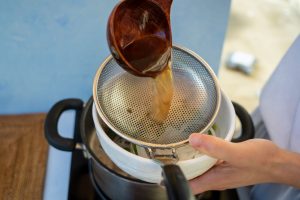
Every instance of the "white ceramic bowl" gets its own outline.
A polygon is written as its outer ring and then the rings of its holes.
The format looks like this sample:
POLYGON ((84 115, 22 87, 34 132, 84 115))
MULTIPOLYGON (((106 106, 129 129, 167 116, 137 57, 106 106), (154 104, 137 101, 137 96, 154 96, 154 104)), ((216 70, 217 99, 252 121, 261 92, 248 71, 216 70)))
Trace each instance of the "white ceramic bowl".
MULTIPOLYGON (((153 160, 148 158, 142 157, 129 152, 124 149, 111 140, 103 130, 99 122, 98 115, 94 104, 93 107, 93 118, 97 134, 98 140, 99 138, 102 147, 106 153, 115 164, 124 171, 132 176, 144 181, 152 183, 160 183, 162 179, 162 170, 159 164, 153 160)), ((214 124, 216 125, 215 135, 228 141, 231 141, 234 133, 235 125, 235 111, 233 106, 231 102, 226 95, 222 92, 221 96, 222 96, 220 108, 214 124)), ((179 160, 177 164, 179 165, 183 172, 185 176, 188 180, 192 179, 202 174, 212 167, 217 161, 216 159, 199 153, 199 155, 193 158, 185 160, 179 160)))

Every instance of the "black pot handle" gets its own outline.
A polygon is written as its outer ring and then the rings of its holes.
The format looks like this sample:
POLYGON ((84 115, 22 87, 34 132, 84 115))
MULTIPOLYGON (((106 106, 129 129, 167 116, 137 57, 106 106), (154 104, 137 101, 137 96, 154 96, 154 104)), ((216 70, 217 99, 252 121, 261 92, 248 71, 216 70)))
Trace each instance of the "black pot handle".
POLYGON ((183 173, 179 166, 178 166, 174 164, 170 164, 162 166, 163 173, 164 183, 167 189, 168 197, 168 199, 173 200, 194 200, 195 198, 183 173))
POLYGON ((45 131, 45 136, 49 144, 54 147, 60 150, 65 151, 72 151, 74 150, 76 145, 76 141, 74 139, 66 138, 62 137, 58 132, 58 121, 62 113, 67 110, 71 110, 71 109, 76 111, 76 119, 75 123, 78 123, 78 121, 80 117, 83 106, 83 101, 79 99, 65 99, 58 102, 51 108, 46 117, 44 129, 45 131))
POLYGON ((250 115, 242 106, 235 102, 232 102, 237 116, 239 119, 241 123, 241 133, 240 137, 236 138, 231 141, 236 142, 241 142, 250 139, 254 138, 255 129, 253 123, 252 119, 250 115))

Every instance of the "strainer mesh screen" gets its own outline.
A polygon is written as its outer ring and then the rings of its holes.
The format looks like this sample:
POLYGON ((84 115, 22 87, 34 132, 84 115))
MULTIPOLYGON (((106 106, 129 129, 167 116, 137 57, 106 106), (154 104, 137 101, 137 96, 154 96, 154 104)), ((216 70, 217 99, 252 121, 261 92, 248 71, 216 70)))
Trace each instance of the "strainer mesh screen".
POLYGON ((210 122, 216 110, 218 95, 217 88, 214 80, 204 65, 197 58, 185 51, 178 48, 173 47, 172 54, 172 66, 174 86, 174 93, 171 106, 167 120, 163 124, 159 124, 152 120, 149 116, 151 109, 153 96, 152 95, 153 79, 137 77, 128 73, 118 66, 114 59, 110 59, 98 77, 97 88, 98 104, 107 120, 115 128, 119 131, 119 134, 123 134, 140 141, 144 142, 164 145, 168 144, 177 143, 188 139, 189 135, 194 132, 201 132, 210 122))

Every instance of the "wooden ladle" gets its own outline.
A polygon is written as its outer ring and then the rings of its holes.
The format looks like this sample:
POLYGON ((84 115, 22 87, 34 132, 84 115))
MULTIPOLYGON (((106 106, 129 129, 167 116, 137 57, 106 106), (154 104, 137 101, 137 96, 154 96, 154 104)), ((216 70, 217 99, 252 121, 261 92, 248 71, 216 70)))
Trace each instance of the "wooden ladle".
POLYGON ((107 26, 107 38, 110 50, 113 56, 120 66, 124 68, 127 71, 137 76, 150 77, 155 77, 165 69, 171 57, 171 49, 172 43, 170 23, 170 8, 173 0, 124 0, 117 4, 110 15, 107 26))
MULTIPOLYGON (((145 77, 153 77, 155 87, 154 88, 153 113, 151 114, 154 121, 161 123, 166 119, 170 108, 173 94, 172 79, 172 74, 170 68, 171 50, 172 44, 170 22, 170 7, 173 0, 123 0, 113 10, 109 18, 107 30, 107 38, 110 50, 113 56, 120 66, 129 72, 135 75, 145 77)), ((167 189, 168 199, 179 200, 185 199, 190 200, 195 199, 181 170, 172 160, 168 158, 169 162, 164 162, 156 158, 156 162, 161 164, 162 168, 164 183, 167 189)))

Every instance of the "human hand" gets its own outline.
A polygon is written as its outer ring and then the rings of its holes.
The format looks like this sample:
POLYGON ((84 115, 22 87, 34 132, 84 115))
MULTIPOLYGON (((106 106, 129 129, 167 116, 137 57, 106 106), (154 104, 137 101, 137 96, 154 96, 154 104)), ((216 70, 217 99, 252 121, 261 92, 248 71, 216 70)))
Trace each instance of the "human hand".
POLYGON ((280 182, 278 175, 280 169, 284 163, 282 154, 282 150, 269 140, 257 139, 248 140, 240 143, 232 143, 216 137, 204 134, 192 134, 189 139, 190 143, 194 148, 207 155, 219 159, 218 164, 204 174, 190 181, 190 186, 195 194, 201 193, 210 190, 221 190, 255 184, 269 182, 280 182))

